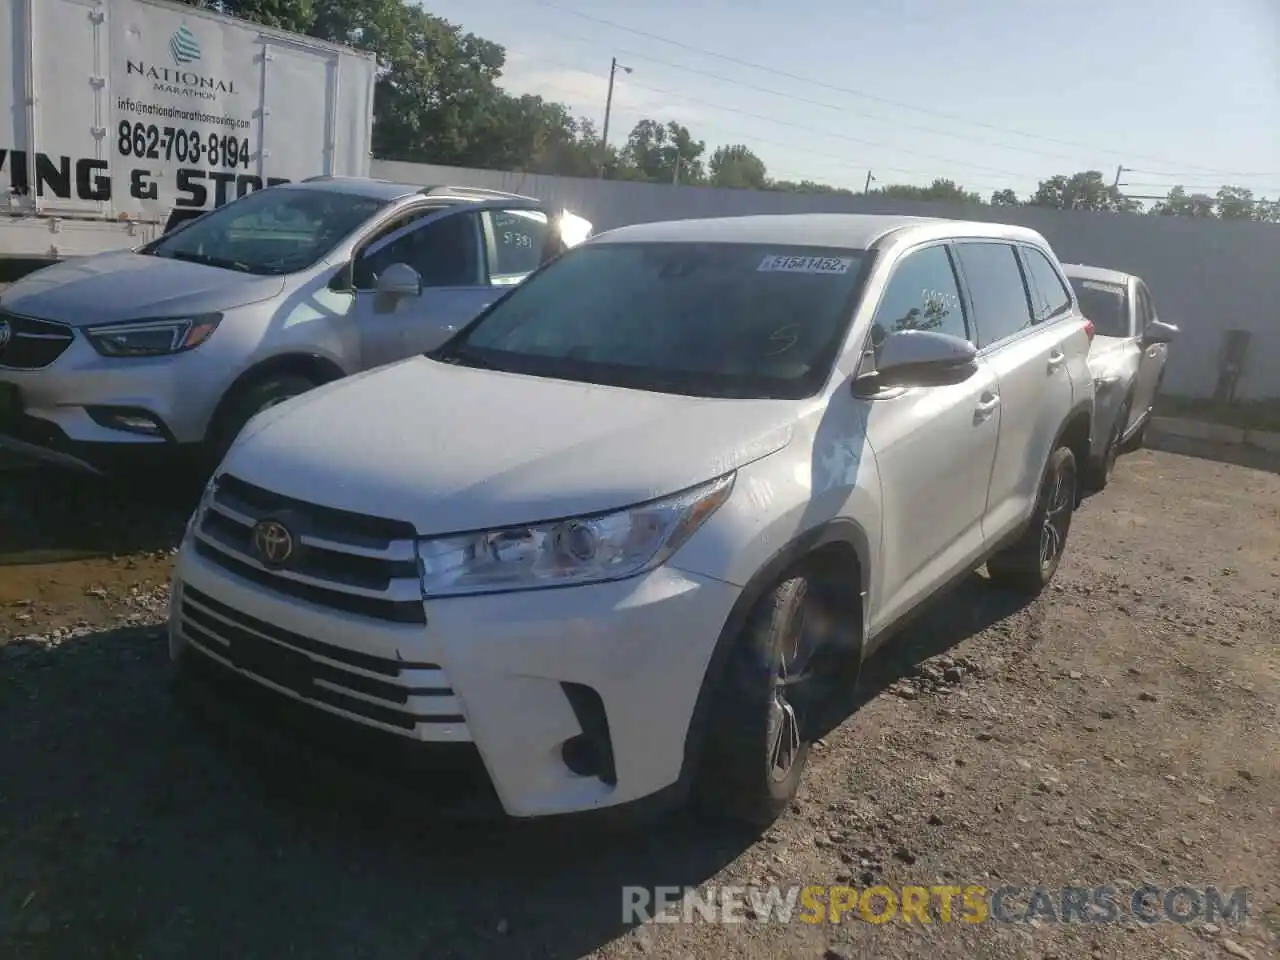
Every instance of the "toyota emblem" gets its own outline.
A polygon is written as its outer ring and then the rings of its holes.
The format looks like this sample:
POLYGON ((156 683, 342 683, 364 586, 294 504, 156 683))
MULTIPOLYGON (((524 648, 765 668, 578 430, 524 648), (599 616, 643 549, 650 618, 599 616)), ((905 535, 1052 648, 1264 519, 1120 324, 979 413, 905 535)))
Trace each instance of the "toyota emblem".
POLYGON ((287 563, 295 551, 295 543, 293 535, 283 523, 273 519, 266 519, 257 523, 253 529, 253 547, 264 564, 268 566, 277 567, 287 563))
POLYGON ((12 328, 8 320, 0 319, 0 351, 3 351, 8 345, 12 337, 12 328))

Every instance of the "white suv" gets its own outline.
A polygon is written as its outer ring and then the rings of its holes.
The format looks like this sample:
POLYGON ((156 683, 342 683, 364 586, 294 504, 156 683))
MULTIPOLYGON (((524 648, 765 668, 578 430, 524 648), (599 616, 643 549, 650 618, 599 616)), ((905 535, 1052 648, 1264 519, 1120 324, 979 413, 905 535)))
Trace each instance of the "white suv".
POLYGON ((182 691, 216 691, 202 702, 258 704, 332 743, 355 733, 362 754, 381 747, 406 758, 450 745, 472 759, 490 797, 516 817, 571 813, 693 793, 704 810, 759 824, 777 817, 796 790, 818 717, 892 628, 930 596, 985 562, 995 583, 1035 593, 1055 574, 1077 500, 1078 466, 1089 451, 1093 388, 1086 362, 1091 334, 1051 249, 1035 231, 1000 225, 882 216, 799 215, 687 221, 625 227, 597 237, 544 267, 434 353, 328 385, 258 415, 229 452, 191 521, 176 567, 169 644, 182 691))

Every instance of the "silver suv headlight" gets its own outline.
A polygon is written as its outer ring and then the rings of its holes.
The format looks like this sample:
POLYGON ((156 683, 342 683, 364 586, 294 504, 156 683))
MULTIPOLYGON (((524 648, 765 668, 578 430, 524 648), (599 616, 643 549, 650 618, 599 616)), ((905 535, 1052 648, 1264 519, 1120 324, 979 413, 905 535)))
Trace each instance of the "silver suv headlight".
POLYGON ((221 320, 221 314, 203 315, 108 324, 86 328, 84 332, 91 345, 104 357, 152 357, 178 353, 198 347, 212 335, 221 320))
POLYGON ((733 488, 735 474, 731 473, 678 494, 608 514, 554 521, 536 525, 426 539, 418 543, 423 595, 430 598, 575 585, 623 579, 640 574, 663 563, 726 502, 733 488))

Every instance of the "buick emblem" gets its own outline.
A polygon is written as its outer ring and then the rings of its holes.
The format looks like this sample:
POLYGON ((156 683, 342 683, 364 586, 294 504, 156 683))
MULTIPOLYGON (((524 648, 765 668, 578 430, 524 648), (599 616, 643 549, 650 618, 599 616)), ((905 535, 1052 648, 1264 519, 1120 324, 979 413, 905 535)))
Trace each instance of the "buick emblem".
POLYGON ((293 535, 283 523, 273 519, 266 519, 257 523, 253 529, 253 546, 259 557, 265 565, 275 567, 285 564, 295 552, 295 544, 293 535))
POLYGON ((12 337, 12 328, 8 320, 0 319, 0 351, 3 351, 8 345, 12 337))

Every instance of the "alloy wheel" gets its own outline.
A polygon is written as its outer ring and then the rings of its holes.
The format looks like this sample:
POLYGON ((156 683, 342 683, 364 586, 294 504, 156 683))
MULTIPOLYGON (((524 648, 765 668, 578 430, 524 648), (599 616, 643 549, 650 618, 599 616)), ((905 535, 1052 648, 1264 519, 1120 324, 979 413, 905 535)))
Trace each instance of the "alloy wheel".
POLYGON ((1041 531, 1039 558, 1042 570, 1048 570, 1063 552, 1073 505, 1074 487, 1073 479, 1068 471, 1060 468, 1055 473, 1052 479, 1041 531))

